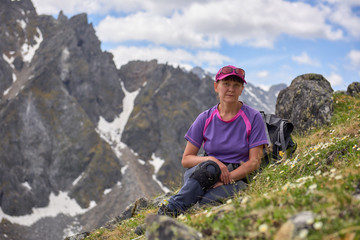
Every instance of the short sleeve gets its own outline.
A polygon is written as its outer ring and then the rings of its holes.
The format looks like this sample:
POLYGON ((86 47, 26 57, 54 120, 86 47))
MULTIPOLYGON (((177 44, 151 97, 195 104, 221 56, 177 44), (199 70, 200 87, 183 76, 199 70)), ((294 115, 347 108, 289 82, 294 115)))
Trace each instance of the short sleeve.
POLYGON ((188 131, 184 136, 186 140, 192 143, 192 144, 200 149, 204 140, 203 133, 204 128, 206 120, 206 115, 204 112, 199 115, 190 127, 188 131))

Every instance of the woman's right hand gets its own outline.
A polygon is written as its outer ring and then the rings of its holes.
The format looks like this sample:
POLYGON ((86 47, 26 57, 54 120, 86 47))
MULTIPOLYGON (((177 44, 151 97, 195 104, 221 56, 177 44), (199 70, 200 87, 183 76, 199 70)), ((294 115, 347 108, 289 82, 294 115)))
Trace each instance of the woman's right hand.
POLYGON ((220 180, 222 183, 226 185, 226 184, 230 184, 231 180, 230 175, 230 173, 226 165, 217 159, 216 158, 212 159, 212 160, 217 163, 221 171, 220 180))

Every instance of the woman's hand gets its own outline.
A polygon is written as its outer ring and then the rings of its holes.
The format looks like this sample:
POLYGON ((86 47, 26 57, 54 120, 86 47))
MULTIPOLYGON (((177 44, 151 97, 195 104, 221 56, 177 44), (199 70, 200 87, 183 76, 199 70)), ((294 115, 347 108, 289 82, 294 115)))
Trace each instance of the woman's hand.
POLYGON ((212 160, 215 161, 217 163, 221 171, 220 180, 223 184, 230 184, 231 180, 230 173, 226 165, 224 164, 220 161, 216 159, 217 160, 212 160))

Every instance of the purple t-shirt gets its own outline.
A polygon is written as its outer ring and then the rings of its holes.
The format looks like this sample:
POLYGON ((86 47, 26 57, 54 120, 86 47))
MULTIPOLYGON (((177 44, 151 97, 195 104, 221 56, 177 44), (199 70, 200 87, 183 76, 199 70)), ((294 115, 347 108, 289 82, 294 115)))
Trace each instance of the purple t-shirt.
POLYGON ((243 105, 235 117, 229 121, 222 120, 218 111, 218 105, 215 106, 201 113, 191 126, 185 136, 184 138, 200 149, 203 143, 203 148, 208 155, 212 156, 225 163, 237 163, 249 161, 249 149, 268 143, 265 130, 265 126, 260 113, 256 110, 244 104, 243 105))

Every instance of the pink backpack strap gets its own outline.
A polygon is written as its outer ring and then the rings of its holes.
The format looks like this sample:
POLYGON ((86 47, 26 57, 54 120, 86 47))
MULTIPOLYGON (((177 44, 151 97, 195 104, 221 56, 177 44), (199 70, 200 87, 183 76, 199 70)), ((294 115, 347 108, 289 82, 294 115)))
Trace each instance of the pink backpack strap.
POLYGON ((251 131, 251 124, 248 118, 242 109, 241 111, 240 109, 240 114, 244 121, 246 126, 247 138, 247 142, 249 142, 249 138, 251 131))

